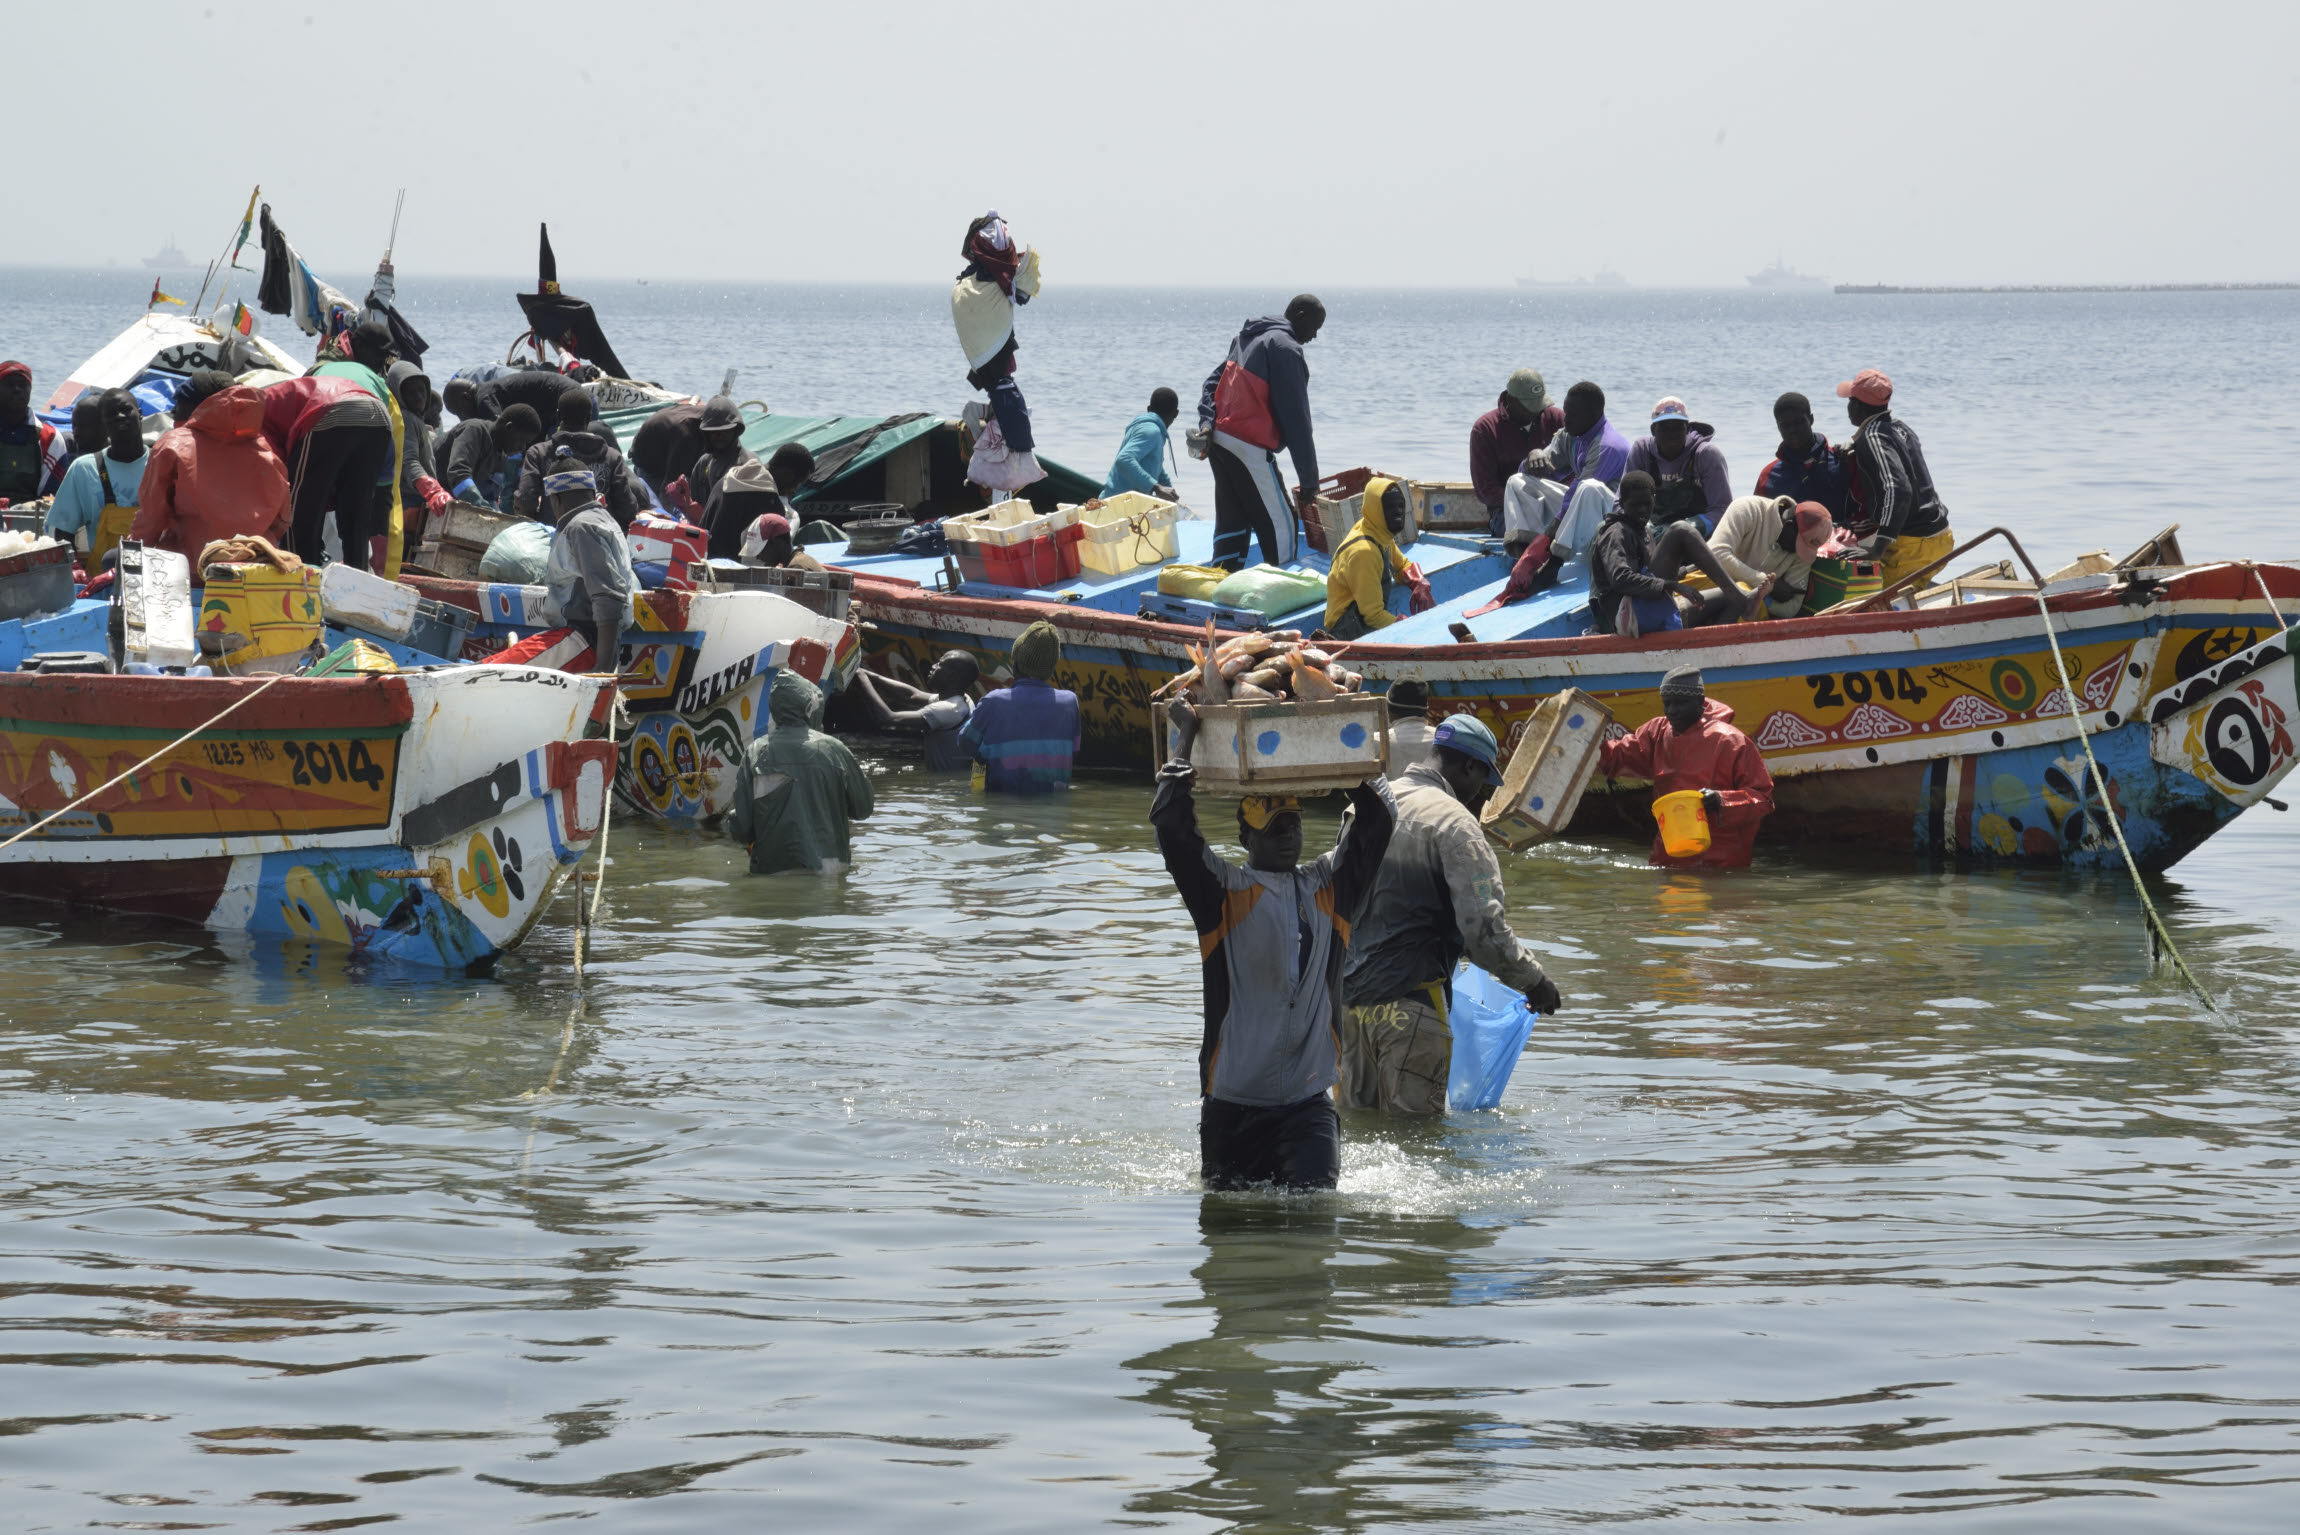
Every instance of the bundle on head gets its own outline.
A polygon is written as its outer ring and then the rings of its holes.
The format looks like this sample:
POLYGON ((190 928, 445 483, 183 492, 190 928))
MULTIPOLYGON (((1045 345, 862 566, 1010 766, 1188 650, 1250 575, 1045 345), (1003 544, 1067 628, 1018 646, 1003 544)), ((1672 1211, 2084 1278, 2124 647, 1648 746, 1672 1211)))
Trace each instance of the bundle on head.
POLYGON ((1323 700, 1362 690, 1363 675, 1341 668, 1333 655, 1306 642, 1299 630, 1252 631, 1216 643, 1216 631, 1209 621, 1205 647, 1185 647, 1194 664, 1160 692, 1163 697, 1179 692, 1196 704, 1323 700))

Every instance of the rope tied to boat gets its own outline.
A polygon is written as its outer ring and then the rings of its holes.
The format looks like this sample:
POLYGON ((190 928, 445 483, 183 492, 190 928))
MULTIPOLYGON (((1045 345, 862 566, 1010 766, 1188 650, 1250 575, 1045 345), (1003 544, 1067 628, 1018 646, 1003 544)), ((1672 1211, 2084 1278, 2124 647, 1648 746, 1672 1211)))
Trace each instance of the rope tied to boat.
POLYGON ((177 749, 189 743, 279 683, 298 674, 292 672, 281 672, 235 701, 217 714, 138 763, 0 843, 0 851, 4 851, 148 768, 177 749))
MULTIPOLYGON (((600 829, 596 842, 599 867, 593 879, 590 903, 585 905, 580 872, 576 877, 577 926, 573 946, 575 997, 565 1020, 555 1058, 545 1083, 520 1095, 522 1099, 533 1099, 553 1094, 573 1040, 575 1025, 584 1012, 587 998, 584 965, 589 930, 595 924, 606 884, 607 851, 611 822, 615 768, 611 768, 601 811, 600 829)), ((616 743, 615 707, 609 707, 607 739, 612 753, 616 743)))
POLYGON ((2090 732, 2083 719, 2077 691, 2064 660, 2048 601, 2040 588, 2036 595, 2061 686, 2089 771, 2089 795, 2097 795, 2144 911, 2151 942, 2151 968, 2169 968, 2215 1017, 2226 1023, 2231 1021, 2181 957, 2166 925, 2150 897, 2115 808, 2108 800, 2105 777, 2090 744, 2090 732))

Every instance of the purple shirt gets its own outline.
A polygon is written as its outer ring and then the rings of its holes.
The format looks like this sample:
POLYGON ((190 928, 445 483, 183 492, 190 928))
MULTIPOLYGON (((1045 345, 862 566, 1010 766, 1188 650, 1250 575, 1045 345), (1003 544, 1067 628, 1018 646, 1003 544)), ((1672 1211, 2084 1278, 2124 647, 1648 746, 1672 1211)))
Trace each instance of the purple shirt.
POLYGON ((1683 478, 1690 471, 1697 476, 1705 496, 1707 525, 1703 534, 1713 530, 1732 498, 1725 458, 1713 445, 1706 430, 1697 424, 1688 435, 1686 453, 1675 459, 1663 460, 1652 437, 1642 437, 1630 450, 1626 468, 1645 471, 1655 479, 1656 486, 1683 478))
POLYGON ((1620 479, 1629 466, 1630 446, 1626 438, 1604 417, 1581 437, 1570 437, 1561 429, 1546 448, 1527 455, 1526 470, 1564 483, 1568 499, 1583 480, 1596 480, 1617 491, 1620 479))

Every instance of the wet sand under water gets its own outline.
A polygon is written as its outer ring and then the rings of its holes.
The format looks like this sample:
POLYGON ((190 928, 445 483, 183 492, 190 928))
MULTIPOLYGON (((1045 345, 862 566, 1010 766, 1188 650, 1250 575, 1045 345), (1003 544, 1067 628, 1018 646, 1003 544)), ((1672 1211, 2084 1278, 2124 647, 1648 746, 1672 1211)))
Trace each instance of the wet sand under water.
POLYGON ((1321 1529, 1422 1521, 1495 1528, 1921 1513, 1967 1528, 2279 1528, 2294 1496, 2296 1218, 2289 915, 2245 911, 2244 890, 2288 878, 2295 839, 2256 810, 2166 886, 2176 932, 2236 1015, 2223 1025, 2145 974, 2135 903, 2116 881, 1763 865, 1747 876, 1661 876, 1625 841, 1509 857, 1513 918, 1553 963, 1570 1005, 1539 1025, 1502 1110, 1424 1125, 1350 1115, 1340 1194, 1204 1196, 1195 1187, 1196 969, 1189 925, 1147 840, 1142 786, 1096 779, 1049 803, 986 802, 902 759, 869 758, 883 797, 847 880, 748 879, 730 846, 621 824, 587 1015, 556 1059, 570 993, 568 902, 534 943, 479 983, 367 974, 336 953, 16 907, 0 932, 0 1090, 7 1094, 0 1456, 15 1528, 327 1529, 380 1520, 469 1529, 580 1515, 607 1529, 884 1528, 926 1517, 959 1529, 1321 1529))

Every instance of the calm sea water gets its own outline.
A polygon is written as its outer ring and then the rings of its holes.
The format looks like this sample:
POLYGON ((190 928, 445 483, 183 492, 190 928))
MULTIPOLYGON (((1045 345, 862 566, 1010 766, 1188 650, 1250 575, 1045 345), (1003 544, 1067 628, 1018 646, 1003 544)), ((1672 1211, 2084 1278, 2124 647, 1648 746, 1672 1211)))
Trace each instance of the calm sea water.
MULTIPOLYGON (((1909 1518, 1946 1530, 2287 1530, 2300 1474, 2300 1194, 2291 818, 2256 809, 2153 888, 2227 1020, 2147 975, 2134 896, 2118 880, 1806 868, 1773 858, 1741 877, 1660 876, 1627 844, 1562 845, 1506 860, 1513 918, 1549 958, 1569 1008, 1540 1025, 1502 1110, 1421 1126, 1352 1118, 1338 1196, 1201 1196, 1195 1185, 1191 931, 1146 839, 1142 785, 1093 780, 1053 804, 986 803, 898 758, 869 758, 882 800, 846 881, 749 880, 727 846, 619 825, 589 1008, 569 1034, 569 908, 485 981, 365 973, 336 953, 22 906, 0 913, 0 1495, 10 1529, 486 1529, 572 1517, 602 1529, 1327 1530, 1398 1524, 1498 1529, 1909 1518)), ((2041 560, 2130 545, 2175 519, 2192 554, 2293 556, 2283 419, 2300 383, 2294 295, 1838 299, 1823 294, 1335 294, 1312 385, 1328 462, 1458 476, 1465 428, 1518 362, 1600 380, 1631 406, 1676 391, 1716 425, 1742 487, 1765 456, 1770 397, 1879 364, 1895 374, 1962 528, 2011 523, 2041 560)), ((938 290, 585 288, 638 371, 692 390, 739 366, 741 389, 789 410, 952 408, 962 397, 938 290)), ((1023 376, 1051 456, 1098 465, 1150 386, 1200 380, 1239 319, 1285 294, 1062 292, 1026 312, 1023 376)), ((0 272, 0 347, 57 380, 141 305, 139 275, 0 272)), ((405 295, 447 365, 499 355, 519 325, 505 285, 408 282, 405 295)))

